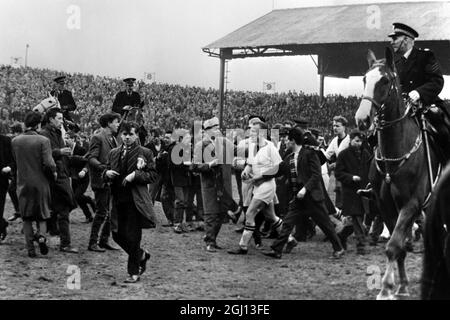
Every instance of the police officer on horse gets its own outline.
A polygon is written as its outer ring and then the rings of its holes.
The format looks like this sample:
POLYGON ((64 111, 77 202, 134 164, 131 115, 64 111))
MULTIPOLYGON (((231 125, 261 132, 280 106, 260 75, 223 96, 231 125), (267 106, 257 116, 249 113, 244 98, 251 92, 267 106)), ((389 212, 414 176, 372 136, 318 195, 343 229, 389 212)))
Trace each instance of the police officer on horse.
MULTIPOLYGON (((393 32, 388 35, 391 39, 391 45, 396 55, 395 64, 400 81, 402 93, 407 94, 412 103, 416 104, 420 102, 427 109, 425 114, 427 119, 437 132, 436 139, 439 146, 444 153, 447 148, 450 138, 449 126, 447 118, 448 112, 445 108, 444 102, 438 97, 444 86, 444 79, 438 63, 433 52, 428 49, 420 49, 414 46, 414 40, 420 35, 413 28, 401 23, 393 23, 393 32)), ((444 155, 447 161, 450 155, 444 155)))
POLYGON ((113 103, 112 111, 118 113, 122 116, 126 115, 126 112, 129 111, 130 107, 141 107, 141 98, 138 92, 133 91, 134 83, 136 80, 135 78, 127 78, 123 80, 127 86, 125 91, 121 91, 117 94, 113 103))
POLYGON ((72 94, 69 90, 65 89, 66 76, 59 76, 53 79, 56 85, 54 89, 50 93, 51 96, 57 98, 63 114, 64 120, 64 126, 66 130, 72 130, 76 132, 79 131, 79 127, 75 124, 73 119, 71 115, 71 112, 75 111, 76 107, 77 107, 72 94))
MULTIPOLYGON (((415 47, 414 42, 419 36, 418 32, 408 25, 401 23, 393 23, 393 31, 387 36, 391 38, 390 42, 395 54, 395 66, 400 82, 402 94, 407 96, 410 102, 416 105, 421 103, 423 107, 422 111, 425 115, 430 124, 434 127, 435 131, 433 136, 437 145, 441 152, 445 162, 450 159, 450 152, 448 147, 450 140, 450 126, 449 119, 450 113, 446 108, 445 104, 438 96, 442 90, 444 85, 444 79, 438 63, 433 52, 428 49, 422 49, 415 47)), ((369 185, 367 189, 359 190, 358 194, 370 198, 372 195, 372 190, 369 185)))

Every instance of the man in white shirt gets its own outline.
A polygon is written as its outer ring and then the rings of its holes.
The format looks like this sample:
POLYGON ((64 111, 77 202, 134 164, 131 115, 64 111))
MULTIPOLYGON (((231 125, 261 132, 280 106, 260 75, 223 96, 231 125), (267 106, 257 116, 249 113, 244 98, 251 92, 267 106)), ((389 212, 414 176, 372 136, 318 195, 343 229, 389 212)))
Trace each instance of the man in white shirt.
MULTIPOLYGON (((333 130, 336 136, 332 140, 327 149, 325 154, 329 162, 332 163, 331 170, 333 170, 337 157, 342 150, 348 148, 350 141, 349 137, 346 132, 346 129, 348 122, 346 118, 342 116, 337 116, 333 118, 333 130)), ((336 196, 335 201, 335 206, 340 209, 342 209, 341 185, 339 181, 336 181, 335 192, 336 196)))

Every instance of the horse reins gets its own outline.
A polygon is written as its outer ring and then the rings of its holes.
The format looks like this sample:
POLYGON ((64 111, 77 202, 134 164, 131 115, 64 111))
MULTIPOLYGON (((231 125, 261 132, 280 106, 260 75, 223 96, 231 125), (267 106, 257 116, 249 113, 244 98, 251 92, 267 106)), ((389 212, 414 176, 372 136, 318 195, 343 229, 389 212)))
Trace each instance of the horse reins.
MULTIPOLYGON (((422 138, 420 132, 412 148, 405 154, 400 157, 396 158, 389 158, 385 157, 382 153, 381 148, 377 148, 375 152, 375 160, 376 167, 379 172, 384 175, 387 183, 390 183, 391 179, 391 175, 395 174, 404 164, 420 147, 422 143, 422 138), (400 162, 395 171, 391 173, 387 172, 387 162, 400 162), (378 163, 383 161, 386 172, 383 172, 378 163), (378 150, 379 156, 377 153, 378 150)), ((375 124, 375 129, 378 134, 378 139, 380 142, 380 133, 387 128, 391 127, 398 123, 399 123, 410 116, 410 112, 412 109, 412 104, 410 103, 407 104, 407 108, 402 116, 396 119, 389 121, 383 120, 383 112, 385 109, 385 102, 381 103, 377 101, 373 98, 368 96, 363 96, 361 100, 367 100, 377 107, 377 110, 375 114, 376 119, 375 124)), ((386 97, 389 97, 392 91, 394 91, 398 93, 398 89, 396 81, 395 72, 394 77, 390 79, 391 83, 386 97)), ((372 68, 377 66, 381 66, 381 64, 375 64, 372 68)))

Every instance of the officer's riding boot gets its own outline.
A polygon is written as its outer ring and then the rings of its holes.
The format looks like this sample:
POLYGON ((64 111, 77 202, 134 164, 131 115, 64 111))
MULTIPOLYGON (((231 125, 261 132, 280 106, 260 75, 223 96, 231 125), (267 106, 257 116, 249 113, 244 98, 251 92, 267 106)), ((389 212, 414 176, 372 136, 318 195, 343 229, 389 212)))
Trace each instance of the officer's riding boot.
POLYGON ((427 119, 430 123, 437 131, 433 136, 441 152, 444 157, 446 163, 450 158, 450 150, 449 146, 450 142, 450 124, 449 120, 446 116, 442 110, 435 106, 431 106, 425 113, 427 119))

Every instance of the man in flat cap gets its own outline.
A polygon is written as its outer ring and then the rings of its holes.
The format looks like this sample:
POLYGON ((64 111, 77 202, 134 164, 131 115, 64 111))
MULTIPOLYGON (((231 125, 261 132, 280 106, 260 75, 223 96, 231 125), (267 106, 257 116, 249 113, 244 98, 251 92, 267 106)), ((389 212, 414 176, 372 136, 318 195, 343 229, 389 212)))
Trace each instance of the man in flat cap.
POLYGON ((215 252, 222 248, 217 244, 216 240, 222 225, 223 220, 226 215, 227 209, 236 212, 238 208, 232 197, 231 178, 231 173, 234 147, 233 143, 221 135, 219 128, 219 120, 216 116, 205 121, 203 125, 204 129, 203 139, 196 144, 194 150, 194 162, 191 166, 192 171, 200 173, 202 198, 203 198, 205 229, 205 233, 206 252, 215 252))
POLYGON ((112 111, 118 113, 122 116, 127 111, 125 107, 139 107, 141 104, 141 98, 138 92, 133 91, 134 84, 136 80, 135 78, 127 78, 122 81, 126 83, 126 90, 118 93, 117 94, 113 103, 112 111))
MULTIPOLYGON (((450 132, 448 126, 444 120, 444 116, 447 112, 443 102, 438 96, 442 90, 444 85, 444 79, 438 63, 433 52, 428 49, 421 49, 414 46, 415 39, 419 36, 418 32, 409 26, 402 23, 393 23, 393 32, 388 35, 391 39, 391 45, 396 55, 395 64, 400 80, 402 92, 408 95, 411 100, 416 103, 420 101, 425 106, 429 106, 435 104, 438 108, 430 108, 430 112, 427 112, 427 118, 431 123, 439 132, 438 139, 439 143, 444 150, 448 148, 448 144, 450 140, 450 132)), ((446 158, 450 157, 449 152, 446 158)))
POLYGON ((52 96, 57 98, 59 102, 63 115, 64 119, 69 122, 69 126, 72 125, 71 129, 77 132, 80 129, 74 123, 73 119, 70 113, 74 111, 77 107, 72 94, 69 90, 65 89, 66 80, 66 76, 59 76, 53 79, 55 83, 55 88, 50 93, 52 96))

